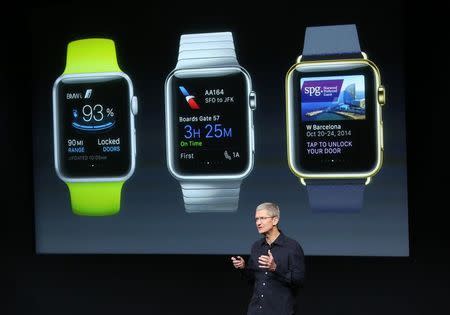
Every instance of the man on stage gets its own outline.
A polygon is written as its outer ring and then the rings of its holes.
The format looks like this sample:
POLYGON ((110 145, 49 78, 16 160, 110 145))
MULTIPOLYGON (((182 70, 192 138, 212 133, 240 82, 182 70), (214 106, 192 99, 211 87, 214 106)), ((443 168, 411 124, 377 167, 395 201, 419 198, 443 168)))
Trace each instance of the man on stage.
POLYGON ((241 256, 231 257, 234 267, 242 272, 243 276, 253 283, 254 289, 252 297, 248 307, 248 311, 247 315, 260 314, 275 315, 295 315, 296 297, 298 290, 303 284, 305 272, 304 254, 302 248, 298 242, 288 237, 277 227, 280 220, 280 211, 278 206, 273 203, 263 203, 256 208, 255 215, 255 221, 258 232, 264 236, 264 237, 254 243, 251 249, 251 254, 247 263, 241 256))

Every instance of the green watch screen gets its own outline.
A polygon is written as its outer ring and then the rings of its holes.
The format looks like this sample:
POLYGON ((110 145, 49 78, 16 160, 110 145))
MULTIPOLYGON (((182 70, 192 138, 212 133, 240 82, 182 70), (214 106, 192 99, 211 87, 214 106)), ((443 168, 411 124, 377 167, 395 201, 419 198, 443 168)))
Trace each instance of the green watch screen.
POLYGON ((69 178, 80 177, 103 177, 124 176, 129 172, 131 165, 130 120, 130 98, 127 80, 120 76, 97 78, 93 77, 61 79, 56 89, 56 133, 59 152, 59 169, 62 175, 69 178))

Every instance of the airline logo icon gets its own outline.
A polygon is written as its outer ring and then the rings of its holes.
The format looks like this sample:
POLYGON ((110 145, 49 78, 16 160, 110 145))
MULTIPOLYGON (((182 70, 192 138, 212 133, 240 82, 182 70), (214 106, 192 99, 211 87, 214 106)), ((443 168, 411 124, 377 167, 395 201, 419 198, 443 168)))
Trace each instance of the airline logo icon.
POLYGON ((200 109, 200 106, 196 103, 195 98, 194 96, 190 95, 186 88, 182 87, 184 86, 179 86, 179 88, 183 95, 184 95, 187 102, 191 109, 200 109))

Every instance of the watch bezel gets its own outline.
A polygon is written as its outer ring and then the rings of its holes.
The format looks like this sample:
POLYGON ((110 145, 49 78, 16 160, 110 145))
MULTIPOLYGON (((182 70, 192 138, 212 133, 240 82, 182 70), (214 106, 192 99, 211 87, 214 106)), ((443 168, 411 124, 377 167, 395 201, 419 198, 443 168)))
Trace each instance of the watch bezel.
POLYGON ((53 125, 54 147, 54 164, 56 172, 59 178, 66 182, 108 182, 125 181, 132 176, 135 170, 136 143, 135 132, 134 133, 135 127, 134 115, 132 111, 132 99, 134 95, 132 82, 129 76, 122 72, 100 72, 96 73, 88 73, 64 74, 58 77, 54 82, 52 91, 53 105, 53 125), (60 163, 60 134, 59 113, 58 90, 60 82, 65 79, 84 79, 88 78, 103 79, 113 78, 115 77, 122 77, 127 81, 128 85, 129 97, 128 106, 130 121, 130 132, 129 130, 131 147, 130 154, 130 158, 131 164, 128 172, 124 176, 106 177, 70 177, 63 174, 60 163))
POLYGON ((166 137, 166 156, 167 166, 172 176, 178 180, 239 180, 248 176, 252 171, 254 163, 254 154, 252 149, 254 140, 253 127, 253 114, 250 105, 250 94, 252 91, 252 87, 251 78, 248 72, 241 66, 233 66, 231 67, 217 67, 193 69, 175 69, 168 74, 165 83, 165 115, 166 137), (185 175, 179 172, 175 169, 174 162, 173 124, 173 116, 171 111, 172 105, 171 92, 170 90, 172 78, 176 75, 182 75, 200 77, 203 75, 222 74, 226 74, 236 72, 236 71, 241 72, 244 76, 246 80, 246 95, 247 125, 246 123, 248 142, 247 140, 248 159, 245 170, 243 172, 231 174, 213 175, 209 174, 191 175, 185 175))
POLYGON ((287 148, 288 164, 292 173, 301 179, 342 179, 347 178, 352 179, 369 178, 378 173, 381 168, 383 160, 382 147, 382 126, 381 105, 377 97, 377 93, 378 89, 381 85, 381 77, 378 67, 371 61, 366 58, 361 58, 336 60, 302 61, 300 56, 297 61, 288 71, 285 78, 286 104, 286 118, 287 148), (369 66, 374 75, 374 99, 377 131, 376 132, 376 161, 373 168, 365 172, 342 172, 338 173, 320 172, 303 172, 296 167, 295 156, 295 151, 294 113, 295 102, 293 100, 294 95, 293 86, 293 75, 297 69, 302 68, 319 69, 321 68, 327 71, 333 70, 333 68, 337 70, 343 67, 347 67, 352 65, 356 66, 369 66))

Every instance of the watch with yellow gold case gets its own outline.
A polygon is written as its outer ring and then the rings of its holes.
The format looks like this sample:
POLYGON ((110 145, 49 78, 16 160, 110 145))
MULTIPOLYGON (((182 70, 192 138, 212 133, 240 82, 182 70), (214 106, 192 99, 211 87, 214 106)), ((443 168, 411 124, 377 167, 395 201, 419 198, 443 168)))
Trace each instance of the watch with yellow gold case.
POLYGON ((288 164, 291 170, 306 188, 311 208, 316 211, 349 212, 359 211, 363 206, 364 187, 369 184, 374 175, 378 173, 382 166, 383 156, 383 132, 382 109, 385 102, 385 92, 378 67, 360 50, 356 25, 343 25, 308 27, 306 30, 303 51, 286 75, 286 111, 288 164))

